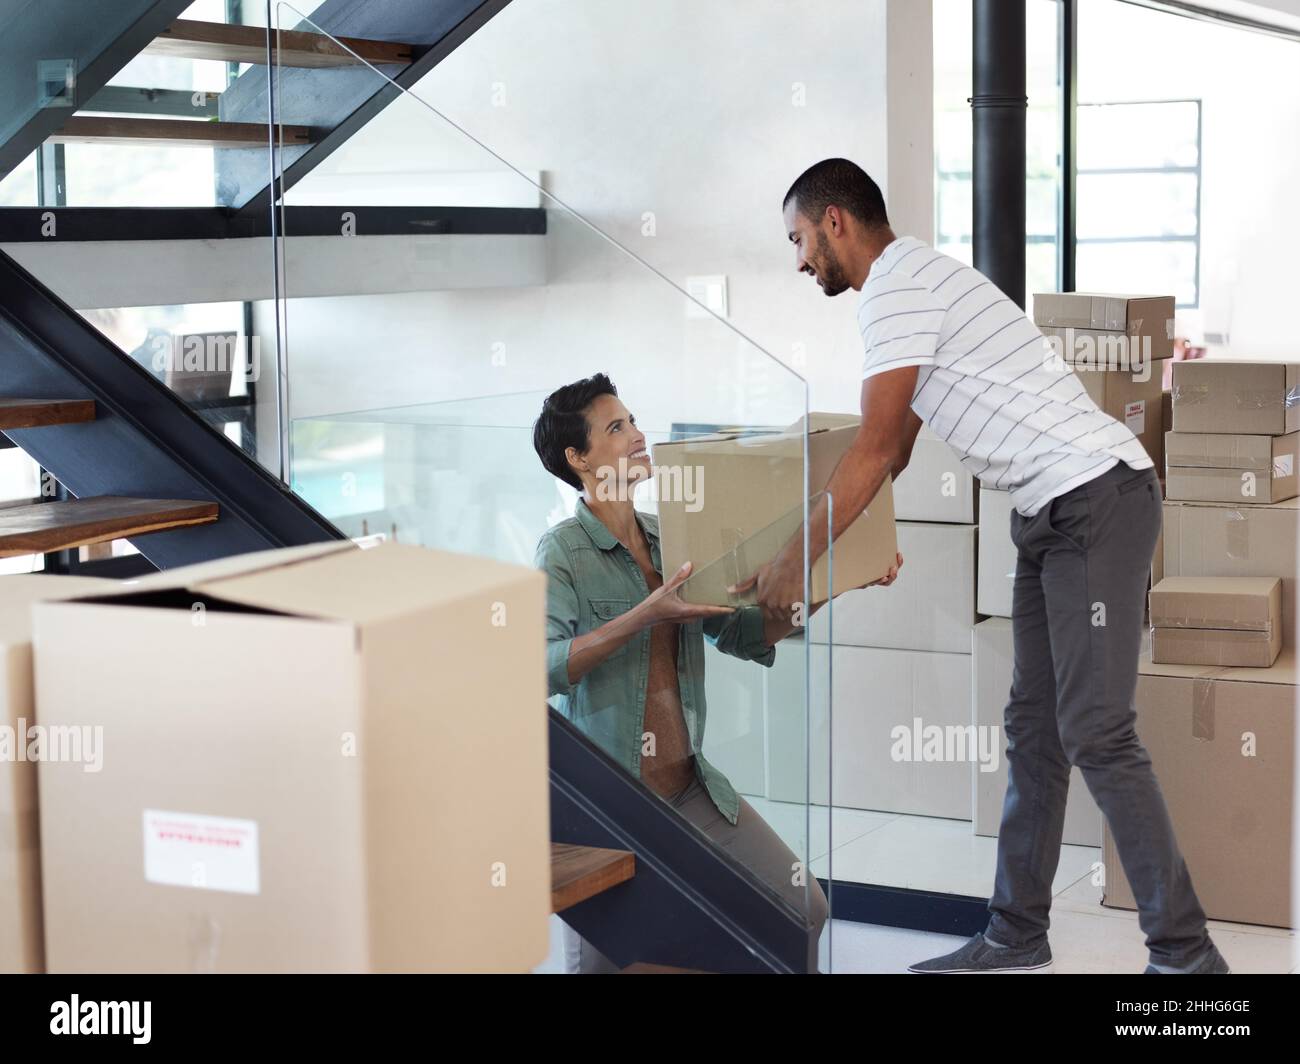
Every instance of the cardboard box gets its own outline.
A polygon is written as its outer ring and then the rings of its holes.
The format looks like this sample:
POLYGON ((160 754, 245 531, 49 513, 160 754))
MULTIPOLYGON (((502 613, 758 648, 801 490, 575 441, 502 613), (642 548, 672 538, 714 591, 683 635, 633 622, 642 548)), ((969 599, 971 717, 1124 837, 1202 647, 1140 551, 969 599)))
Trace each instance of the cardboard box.
POLYGON ((1013 506, 1009 492, 980 487, 980 518, 978 544, 977 609, 980 614, 1010 618, 1017 552, 1010 536, 1010 523, 1013 506))
POLYGON ((34 631, 37 702, 43 724, 103 728, 103 771, 85 774, 76 764, 43 765, 39 781, 48 967, 54 972, 527 971, 549 950, 550 874, 543 574, 529 568, 391 543, 363 551, 346 542, 259 553, 157 574, 109 595, 35 606, 34 631))
POLYGON ((946 443, 923 426, 917 436, 908 465, 893 484, 895 514, 896 520, 972 524, 977 520, 978 485, 974 477, 963 468, 957 455, 946 443))
MULTIPOLYGON (((971 720, 971 654, 944 654, 844 646, 830 646, 833 735, 828 731, 825 666, 814 668, 812 690, 812 749, 819 753, 829 749, 835 806, 966 820, 972 817, 970 771, 980 752, 971 720)), ((805 742, 800 721, 794 734, 775 744, 774 799, 807 802, 808 789, 799 787, 808 774, 803 770, 805 742)), ((811 788, 814 802, 825 804, 828 796, 824 757, 814 755, 811 788)), ((814 655, 828 648, 813 646, 814 655)))
MULTIPOLYGON (((756 601, 754 589, 736 596, 725 589, 769 562, 801 528, 803 523, 804 469, 801 425, 784 432, 752 436, 725 433, 653 445, 653 464, 658 471, 680 470, 698 486, 695 499, 688 501, 686 492, 663 491, 658 505, 663 572, 672 573, 690 559, 695 570, 679 591, 686 602, 738 606, 756 601)), ((833 559, 824 555, 813 567, 811 597, 814 602, 828 598, 828 570, 833 568, 834 594, 871 583, 887 573, 897 554, 891 483, 887 479, 872 502, 833 545, 833 559)), ((814 493, 821 492, 858 431, 858 416, 814 413, 809 416, 807 481, 814 493)))
POLYGON ((1297 519, 1300 515, 1300 500, 1294 499, 1270 505, 1244 506, 1220 503, 1166 501, 1164 505, 1163 542, 1164 576, 1280 577, 1282 584, 1282 648, 1296 648, 1297 519))
POLYGON ((1168 577, 1151 590, 1150 598, 1150 622, 1152 629, 1152 659, 1154 663, 1251 667, 1271 667, 1280 652, 1282 639, 1281 600, 1281 580, 1273 577, 1168 577))
POLYGON ((976 526, 901 522, 896 525, 899 550, 905 561, 894 584, 888 588, 869 588, 847 591, 814 616, 808 628, 814 641, 826 644, 829 635, 837 644, 950 653, 970 653, 970 628, 975 621, 976 526))
MULTIPOLYGON (((1202 667, 1142 663, 1136 695, 1139 737, 1150 755, 1198 898, 1209 919, 1295 928, 1292 904, 1293 789, 1295 784, 1296 678, 1294 653, 1286 652, 1271 669, 1208 670, 1202 667)), ((1102 842, 1106 882, 1103 905, 1134 910, 1136 904, 1108 826, 1102 842)))
MULTIPOLYGON (((996 837, 999 833, 1008 779, 1004 723, 1013 670, 1012 624, 1008 619, 997 617, 983 621, 972 629, 972 697, 973 719, 977 729, 995 729, 997 736, 998 761, 995 771, 982 771, 978 764, 972 766, 972 801, 974 809, 973 831, 975 835, 996 837)), ((1063 839, 1066 845, 1101 846, 1102 816, 1078 768, 1071 767, 1063 839)))
POLYGON ((1075 293, 1037 293, 1033 299, 1033 319, 1036 325, 1053 329, 1074 329, 1141 339, 1144 352, 1149 342, 1152 358, 1157 360, 1171 358, 1175 315, 1175 297, 1075 293))
POLYGON ((41 723, 37 720, 34 703, 30 613, 33 602, 114 588, 114 580, 34 574, 0 576, 0 832, 0 974, 40 973, 45 970, 42 912, 37 790, 37 763, 29 759, 29 753, 40 754, 41 723))
POLYGON ((1219 501, 1251 504, 1283 501, 1300 495, 1300 478, 1296 475, 1300 461, 1300 432, 1278 436, 1234 434, 1169 432, 1166 437, 1166 458, 1168 474, 1168 498, 1181 501, 1219 501))
POLYGON ((1158 337, 1149 334, 1130 336, 1121 330, 1107 330, 1039 325, 1040 331, 1049 341, 1052 350, 1064 363, 1080 368, 1095 370, 1125 371, 1146 373, 1149 365, 1151 374, 1162 380, 1161 365, 1173 355, 1173 340, 1162 330, 1158 337))
POLYGON ((1153 373, 1144 380, 1135 380, 1133 374, 1121 371, 1076 370, 1089 395, 1102 410, 1126 426, 1142 444, 1158 469, 1163 468, 1163 437, 1160 406, 1161 387, 1159 377, 1153 373))
POLYGON ((1290 363, 1207 358, 1176 362, 1173 367, 1173 431, 1180 432, 1223 433, 1282 435, 1300 430, 1300 364, 1290 363))

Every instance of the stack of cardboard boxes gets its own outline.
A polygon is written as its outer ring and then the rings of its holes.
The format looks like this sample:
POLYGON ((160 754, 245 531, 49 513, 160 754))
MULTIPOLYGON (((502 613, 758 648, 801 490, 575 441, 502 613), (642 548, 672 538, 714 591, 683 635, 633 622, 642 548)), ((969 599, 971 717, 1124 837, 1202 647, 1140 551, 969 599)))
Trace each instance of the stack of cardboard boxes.
MULTIPOLYGON (((1291 901, 1292 804, 1295 777, 1297 502, 1293 477, 1296 433, 1300 426, 1300 366, 1278 362, 1199 360, 1174 363, 1163 539, 1163 578, 1151 596, 1154 656, 1144 657, 1137 687, 1138 732, 1153 761, 1200 901, 1211 919, 1295 927, 1291 901)), ((1104 843, 1107 905, 1134 909, 1135 902, 1108 831, 1104 843)))

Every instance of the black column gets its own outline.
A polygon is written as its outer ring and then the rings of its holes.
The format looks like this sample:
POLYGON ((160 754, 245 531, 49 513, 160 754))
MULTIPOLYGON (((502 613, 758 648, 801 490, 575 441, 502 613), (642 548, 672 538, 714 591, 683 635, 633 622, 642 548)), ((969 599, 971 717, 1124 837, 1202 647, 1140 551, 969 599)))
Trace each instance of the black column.
POLYGON ((971 100, 973 124, 973 264, 1019 305, 1024 306, 1025 279, 1026 191, 1026 0, 973 0, 973 94, 971 100))

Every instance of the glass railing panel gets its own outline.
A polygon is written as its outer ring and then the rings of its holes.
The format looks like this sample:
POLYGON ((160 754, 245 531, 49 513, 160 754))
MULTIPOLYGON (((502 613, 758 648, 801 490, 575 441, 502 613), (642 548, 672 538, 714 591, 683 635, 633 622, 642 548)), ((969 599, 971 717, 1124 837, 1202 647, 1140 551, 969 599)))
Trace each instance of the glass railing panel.
MULTIPOLYGON (((681 547, 668 530, 678 520, 739 524, 742 541, 793 512, 763 543, 800 539, 810 511, 807 478, 807 387, 804 380, 723 318, 686 296, 684 277, 659 271, 547 190, 540 160, 507 163, 484 141, 440 115, 436 102, 402 90, 368 66, 375 87, 394 99, 372 122, 374 136, 347 143, 284 192, 279 207, 280 374, 286 379, 291 486, 348 533, 481 554, 547 569, 554 590, 552 639, 579 638, 644 607, 681 547), (719 434, 745 440, 743 471, 710 454, 681 459, 675 445, 719 434), (573 543, 600 546, 613 565, 573 576, 562 562, 573 543), (569 411, 563 387, 606 373, 618 394, 597 391, 569 411), (735 513, 764 512, 779 481, 782 504, 761 522, 733 521, 735 513), (792 445, 767 450, 763 443, 793 429, 792 445), (663 572, 648 571, 635 561, 644 546, 663 572)), ((827 914, 823 891, 808 869, 829 849, 827 806, 811 806, 810 651, 792 620, 768 626, 758 608, 717 602, 717 645, 704 637, 704 619, 659 620, 642 628, 647 657, 677 653, 677 683, 655 687, 639 655, 618 651, 589 669, 570 645, 551 703, 744 869, 753 884, 821 929, 827 914)), ((302 11, 280 4, 279 25, 311 28, 302 11)), ((278 118, 288 128, 299 118, 285 97, 278 118)), ((723 556, 690 558, 702 573, 723 556)), ((800 548, 795 569, 801 593, 806 586, 800 548)))

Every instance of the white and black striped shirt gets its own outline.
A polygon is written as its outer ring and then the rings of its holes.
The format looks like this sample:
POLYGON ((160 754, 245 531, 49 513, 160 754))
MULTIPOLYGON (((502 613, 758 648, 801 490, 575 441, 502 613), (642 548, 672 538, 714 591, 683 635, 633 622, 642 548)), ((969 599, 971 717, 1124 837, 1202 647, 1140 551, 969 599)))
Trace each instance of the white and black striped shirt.
POLYGON ((1031 517, 1048 501, 1100 475, 1120 461, 1138 470, 1154 464, 1130 429, 1098 408, 1073 370, 1052 357, 1052 348, 1024 312, 981 273, 909 236, 891 242, 872 267, 860 293, 858 317, 866 351, 863 377, 910 366, 920 367, 911 406, 917 415, 958 454, 964 467, 989 487, 1009 491, 1017 511, 1031 517))

